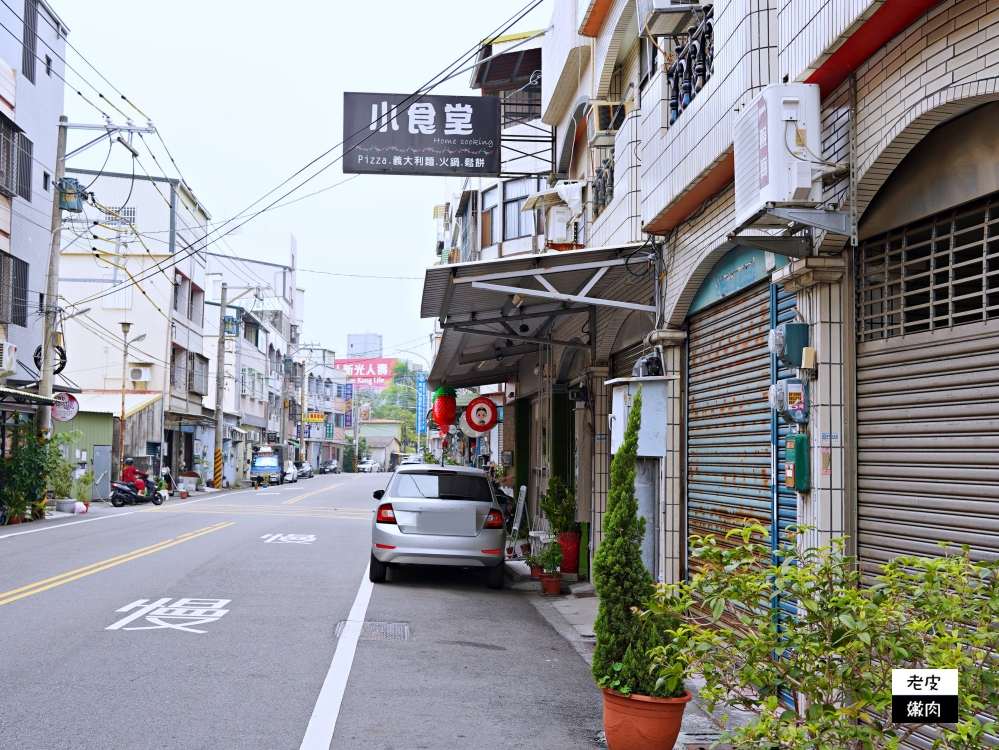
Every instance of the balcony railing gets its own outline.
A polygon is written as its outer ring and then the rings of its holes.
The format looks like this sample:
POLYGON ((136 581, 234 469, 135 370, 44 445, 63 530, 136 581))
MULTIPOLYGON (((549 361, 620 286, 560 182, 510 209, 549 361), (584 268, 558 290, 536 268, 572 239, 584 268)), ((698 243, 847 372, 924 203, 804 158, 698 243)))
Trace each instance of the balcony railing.
POLYGON ((597 168, 595 176, 592 181, 593 214, 595 219, 612 203, 614 195, 614 156, 613 151, 610 156, 602 160, 602 166, 597 168))
POLYGON ((713 33, 714 27, 713 6, 705 5, 701 15, 695 15, 695 24, 689 27, 686 44, 675 46, 676 57, 667 70, 667 79, 670 90, 669 99, 669 115, 668 124, 672 125, 704 87, 713 73, 714 43, 713 33))

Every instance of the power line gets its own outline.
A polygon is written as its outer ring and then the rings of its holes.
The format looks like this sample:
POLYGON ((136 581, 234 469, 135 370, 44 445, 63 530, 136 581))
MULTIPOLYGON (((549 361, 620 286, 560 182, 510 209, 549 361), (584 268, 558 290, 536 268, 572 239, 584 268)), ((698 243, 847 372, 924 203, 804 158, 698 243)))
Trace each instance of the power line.
MULTIPOLYGON (((262 201, 310 167, 320 161, 337 148, 344 145, 346 139, 336 144, 301 168, 262 196, 241 212, 210 232, 185 251, 185 257, 198 251, 197 244, 205 241, 205 247, 214 243, 216 239, 208 240, 209 237, 245 214, 248 210, 262 201)), ((415 92, 404 99, 402 104, 419 97, 436 87, 442 80, 446 80, 449 73, 453 68, 463 65, 469 57, 477 52, 480 46, 477 42, 468 52, 462 54, 459 58, 433 77, 415 92)), ((342 159, 348 151, 344 151, 323 167, 272 202, 255 216, 273 207, 289 195, 294 192, 342 159)), ((502 34, 540 4, 544 0, 533 0, 503 26, 490 33, 486 38, 494 38, 502 34)), ((252 214, 219 237, 231 233, 253 219, 252 214)), ((373 133, 369 133, 350 149, 356 148, 371 137, 373 133)), ((104 295, 99 295, 77 302, 81 304, 92 301, 104 295)), ((360 130, 349 137, 353 138, 365 131, 360 130)), ((183 258, 173 259, 175 263, 183 258)))

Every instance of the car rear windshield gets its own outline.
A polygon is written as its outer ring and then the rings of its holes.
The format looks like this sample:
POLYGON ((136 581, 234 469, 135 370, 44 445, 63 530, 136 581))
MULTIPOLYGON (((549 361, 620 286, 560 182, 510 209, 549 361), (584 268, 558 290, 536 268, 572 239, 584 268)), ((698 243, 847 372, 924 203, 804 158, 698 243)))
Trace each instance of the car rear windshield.
POLYGON ((435 471, 433 472, 407 472, 398 474, 394 480, 389 493, 393 497, 427 499, 461 499, 492 503, 492 496, 486 477, 445 471, 435 471))

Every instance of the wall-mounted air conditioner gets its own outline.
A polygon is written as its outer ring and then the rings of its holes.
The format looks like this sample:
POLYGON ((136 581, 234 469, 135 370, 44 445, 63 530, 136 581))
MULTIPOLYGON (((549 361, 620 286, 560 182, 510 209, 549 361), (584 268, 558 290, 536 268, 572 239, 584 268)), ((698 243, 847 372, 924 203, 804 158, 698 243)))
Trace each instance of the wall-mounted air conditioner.
POLYGON ((734 127, 735 195, 737 225, 741 227, 769 206, 815 206, 822 202, 821 126, 819 86, 814 84, 774 84, 767 87, 736 116, 734 127))
POLYGON ((15 374, 17 370, 17 348, 14 344, 7 342, 0 342, 0 377, 5 377, 15 374))
POLYGON ((548 242, 558 244, 572 243, 574 239, 573 214, 571 207, 564 205, 558 205, 550 208, 546 217, 546 238, 548 242))
POLYGON ((151 378, 151 367, 144 365, 130 365, 128 369, 129 375, 129 380, 137 382, 149 381, 151 378))
POLYGON ((591 101, 586 115, 588 143, 592 147, 606 147, 613 146, 617 132, 623 125, 625 118, 631 107, 631 102, 591 101))

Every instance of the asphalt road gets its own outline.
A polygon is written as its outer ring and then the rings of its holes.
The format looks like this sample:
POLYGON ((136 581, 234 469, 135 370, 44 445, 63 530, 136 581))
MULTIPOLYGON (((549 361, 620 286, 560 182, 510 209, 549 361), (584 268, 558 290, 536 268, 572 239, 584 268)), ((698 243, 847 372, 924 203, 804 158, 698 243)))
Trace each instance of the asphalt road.
MULTIPOLYGON (((384 487, 389 475, 328 475, 266 490, 202 494, 164 504, 112 509, 93 505, 87 516, 0 528, 0 749, 71 748, 300 748, 314 713, 329 719, 324 687, 338 644, 336 624, 347 619, 362 586, 369 557, 372 490, 384 487)), ((600 726, 600 701, 583 660, 537 613, 523 592, 487 590, 480 571, 412 568, 389 572, 389 582, 373 587, 329 747, 409 750, 415 748, 591 748, 600 726)))

